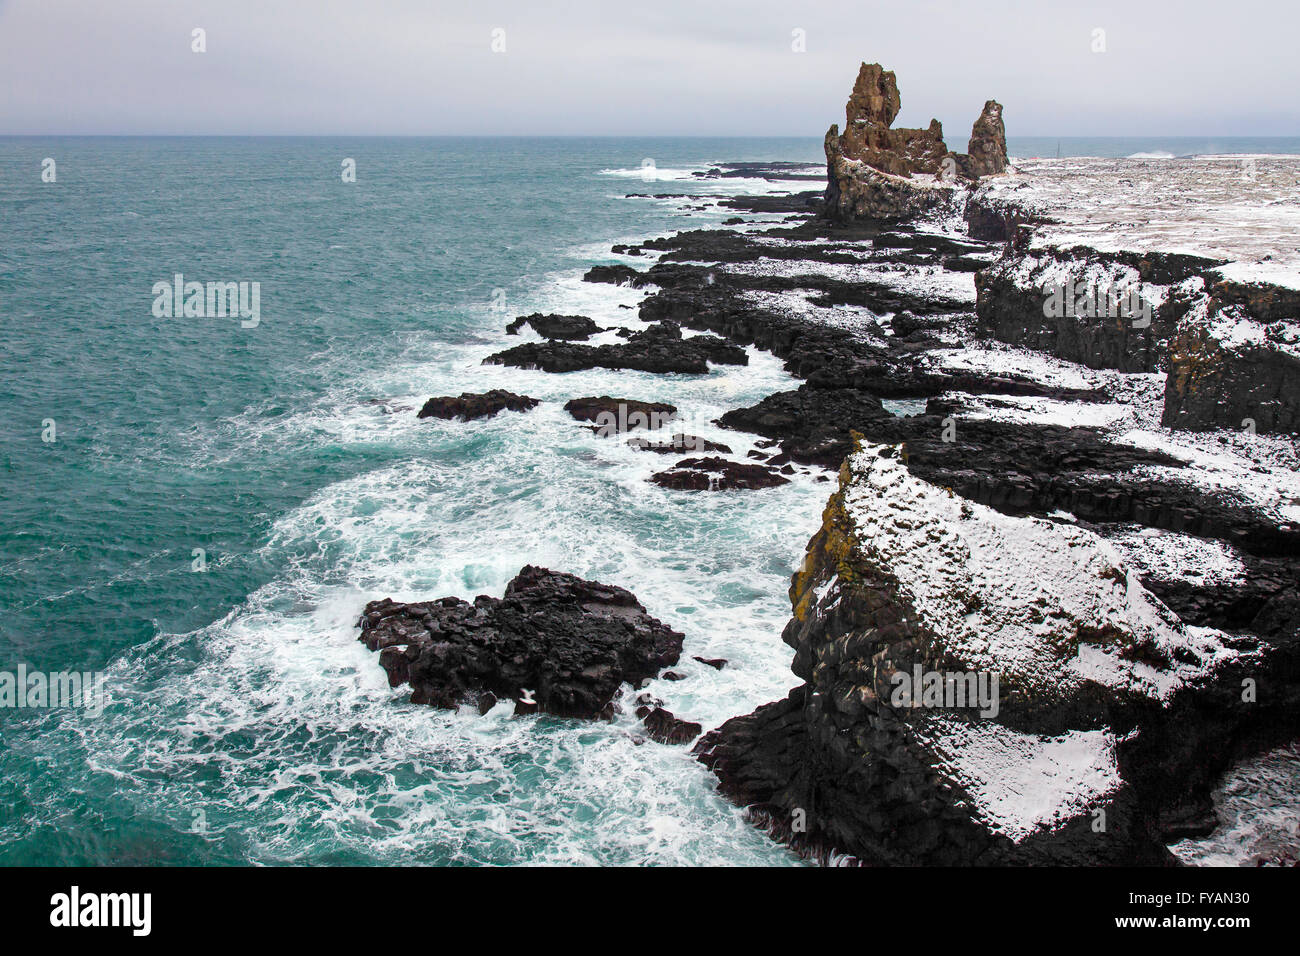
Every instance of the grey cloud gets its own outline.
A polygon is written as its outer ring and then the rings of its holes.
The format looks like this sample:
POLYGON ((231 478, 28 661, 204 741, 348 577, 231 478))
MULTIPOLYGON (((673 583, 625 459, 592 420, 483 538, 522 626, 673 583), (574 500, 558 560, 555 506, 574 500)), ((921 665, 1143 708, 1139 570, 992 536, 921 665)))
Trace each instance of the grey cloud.
POLYGON ((1300 69, 1290 47, 1300 19, 1295 7, 1265 0, 1110 3, 991 0, 981 3, 905 3, 658 0, 651 2, 418 2, 414 0, 136 0, 8 0, 0 5, 0 133, 425 134, 819 135, 838 119, 859 60, 877 60, 898 72, 906 126, 940 118, 950 139, 961 142, 986 97, 1003 101, 1010 135, 1295 135, 1300 129, 1300 109, 1294 104, 1300 69), (190 53, 190 30, 206 28, 208 52, 190 53), (507 53, 491 53, 491 29, 506 30, 507 53), (791 30, 806 30, 807 53, 791 52, 791 30), (1093 29, 1106 30, 1106 53, 1090 51, 1093 29))

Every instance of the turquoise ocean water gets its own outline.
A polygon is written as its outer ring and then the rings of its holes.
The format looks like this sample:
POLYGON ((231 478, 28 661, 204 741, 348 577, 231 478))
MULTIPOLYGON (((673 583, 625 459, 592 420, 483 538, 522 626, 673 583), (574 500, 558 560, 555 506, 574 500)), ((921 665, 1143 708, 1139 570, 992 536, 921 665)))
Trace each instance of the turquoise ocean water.
MULTIPOLYGON (((779 632, 788 614, 787 581, 818 521, 828 486, 801 479, 786 487, 742 495, 682 495, 648 485, 653 458, 577 429, 559 407, 570 397, 602 394, 673 401, 694 424, 797 384, 772 357, 752 351, 750 367, 688 377, 595 371, 556 376, 479 364, 506 344, 504 322, 532 311, 575 312, 620 325, 641 293, 579 281, 615 242, 717 223, 732 212, 687 212, 673 202, 623 199, 625 192, 752 190, 763 184, 690 180, 688 172, 712 161, 821 158, 817 140, 4 138, 0 153, 0 669, 104 671, 108 697, 105 711, 0 709, 0 864, 211 863, 792 863, 790 855, 747 826, 683 749, 636 743, 633 719, 598 725, 411 707, 355 638, 355 618, 367 599, 497 594, 525 562, 622 584, 686 637, 686 654, 730 659, 723 672, 689 663, 687 680, 653 688, 677 712, 710 726, 784 694, 795 682, 779 632), (155 318, 152 286, 179 273, 198 281, 259 281, 261 324, 245 330, 235 318, 155 318), (472 423, 417 422, 414 411, 427 396, 505 387, 546 400, 535 412, 472 423), (57 182, 40 181, 43 158, 56 160, 57 182), (356 160, 357 183, 341 182, 343 159, 356 160), (655 182, 644 182, 643 159, 654 159, 655 182)), ((1064 141, 1062 155, 1300 150, 1300 142, 1064 141)), ((1013 155, 1055 155, 1055 141, 1011 141, 1013 155)))

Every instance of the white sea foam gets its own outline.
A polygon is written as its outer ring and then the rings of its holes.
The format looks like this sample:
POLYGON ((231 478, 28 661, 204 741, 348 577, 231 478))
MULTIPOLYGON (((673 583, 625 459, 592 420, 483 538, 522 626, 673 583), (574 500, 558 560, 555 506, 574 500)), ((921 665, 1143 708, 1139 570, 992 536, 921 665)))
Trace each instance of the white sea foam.
POLYGON ((1264 754, 1230 770, 1211 795, 1220 826, 1207 837, 1180 841, 1169 848, 1185 864, 1207 866, 1248 866, 1264 864, 1294 865, 1300 860, 1300 746, 1293 744, 1264 754))
POLYGON ((656 680, 646 688, 680 716, 711 726, 785 694, 795 682, 779 633, 790 612, 785 588, 831 487, 802 472, 781 488, 729 493, 669 492, 646 479, 678 459, 635 450, 620 439, 598 437, 562 410, 569 397, 603 395, 674 402, 691 433, 728 444, 742 460, 755 438, 712 425, 714 417, 795 383, 776 358, 751 348, 748 367, 718 367, 702 377, 599 370, 557 375, 480 363, 488 353, 528 339, 501 330, 511 316, 536 311, 587 314, 603 325, 641 326, 632 309, 646 292, 582 282, 577 268, 551 277, 501 314, 485 313, 478 338, 448 345, 434 333, 409 332, 400 358, 383 369, 343 373, 312 405, 278 415, 259 408, 182 438, 194 468, 239 450, 340 447, 382 449, 383 463, 321 488, 275 520, 259 557, 282 570, 226 617, 192 633, 162 636, 116 661, 110 672, 109 721, 58 716, 90 753, 90 774, 111 774, 139 811, 188 829, 198 809, 207 829, 198 839, 238 843, 250 861, 369 860, 392 862, 755 864, 795 862, 793 856, 744 822, 741 811, 716 794, 716 781, 685 749, 649 742, 630 708, 611 724, 515 717, 506 703, 488 713, 439 711, 406 703, 407 691, 389 688, 376 657, 357 641, 357 616, 367 600, 387 596, 402 600, 500 593, 523 564, 534 563, 629 587, 655 616, 686 634, 680 681, 656 680), (502 387, 543 399, 536 409, 470 422, 416 419, 415 411, 428 396, 502 387), (721 671, 693 661, 694 656, 729 660, 721 671))
POLYGON ((627 168, 607 168, 599 171, 600 175, 624 178, 631 178, 643 180, 647 182, 666 181, 697 180, 701 178, 692 175, 696 172, 704 172, 708 167, 701 166, 677 168, 659 167, 652 164, 627 168))

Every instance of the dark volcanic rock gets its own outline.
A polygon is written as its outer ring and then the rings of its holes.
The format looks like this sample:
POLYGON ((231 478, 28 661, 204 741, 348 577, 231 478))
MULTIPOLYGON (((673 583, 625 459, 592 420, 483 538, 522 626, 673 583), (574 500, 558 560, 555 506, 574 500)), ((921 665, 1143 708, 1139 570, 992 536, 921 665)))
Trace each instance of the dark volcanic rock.
MULTIPOLYGON (((817 213, 824 207, 824 191, 808 191, 788 195, 732 196, 718 199, 718 206, 754 213, 817 213)), ((734 224, 743 220, 736 220, 734 224)))
POLYGON ((503 410, 526 411, 540 404, 540 400, 499 389, 495 389, 485 393, 463 393, 458 397, 445 396, 430 398, 417 414, 420 419, 434 417, 444 419, 460 418, 466 420, 490 417, 503 410))
POLYGON ((1243 582, 1209 585, 1182 580, 1143 579, 1143 584, 1189 624, 1212 627, 1231 633, 1251 633, 1277 642, 1300 634, 1300 557, 1260 558, 1247 554, 1242 557, 1248 570, 1243 582))
POLYGON ((973 178, 1003 173, 1007 169, 1008 159, 1004 124, 1002 118, 1003 107, 996 100, 988 100, 981 114, 974 124, 968 147, 968 157, 964 171, 973 178))
POLYGON ((593 368, 628 369, 659 373, 706 374, 711 364, 747 365, 748 357, 743 349, 713 335, 682 336, 680 326, 672 322, 662 322, 641 331, 629 333, 625 343, 596 346, 557 341, 520 345, 488 357, 484 363, 541 369, 550 372, 566 372, 593 368))
POLYGON ((517 334, 519 329, 526 324, 530 326, 539 334, 548 339, 573 340, 584 340, 602 330, 595 321, 585 316, 534 313, 530 315, 518 317, 506 326, 506 334, 517 334))
POLYGON ((853 388, 823 389, 801 386, 797 391, 777 393, 764 399, 756 406, 727 412, 717 422, 724 427, 758 434, 780 440, 784 451, 797 461, 836 468, 851 448, 853 430, 865 431, 868 423, 875 423, 874 436, 890 430, 901 440, 902 428, 897 419, 885 410, 879 398, 870 392, 853 388))
POLYGON ((731 454, 731 449, 726 445, 704 439, 698 436, 679 433, 662 442, 652 442, 646 438, 636 437, 629 439, 628 444, 640 450, 649 451, 661 454, 676 454, 710 452, 716 452, 724 454, 731 454))
POLYGON ((1045 352, 1095 368, 1111 368, 1126 372, 1167 371, 1163 425, 1194 430, 1252 427, 1258 432, 1300 432, 1300 337, 1291 323, 1276 320, 1279 311, 1298 306, 1278 289, 1277 294, 1214 280, 1216 261, 1188 254, 1075 252, 1068 254, 1020 250, 975 273, 979 330, 1001 341, 1045 352), (1089 307, 1106 293, 1139 291, 1143 283, 1166 286, 1158 304, 1132 315, 1121 309, 1089 307), (1060 309, 1053 289, 1071 289, 1083 308, 1060 309), (1100 270, 1117 277, 1100 289, 1078 279, 1100 270))
MULTIPOLYGON (((1174 300, 1151 310, 1149 315, 1083 315, 1050 308, 1049 296, 1040 283, 1046 279, 1049 291, 1062 271, 1062 265, 1049 257, 1028 263, 1037 272, 1029 282, 1024 281, 1025 257, 1008 257, 976 273, 977 311, 980 331, 1001 341, 1048 353, 1093 368, 1111 368, 1127 372, 1150 372, 1165 362, 1167 342, 1182 310, 1174 300)), ((1079 262, 1076 269, 1063 270, 1070 288, 1089 263, 1079 262)))
POLYGON ((1235 761, 1287 741, 1300 731, 1300 638, 1294 633, 1273 643, 1187 632, 1137 587, 1088 532, 1046 522, 1003 519, 949 498, 941 487, 907 478, 881 449, 865 448, 851 459, 791 588, 793 615, 782 636, 795 652, 792 671, 805 682, 787 697, 727 722, 700 740, 694 752, 718 775, 721 790, 779 837, 810 853, 831 848, 874 864, 1150 864, 1171 862, 1165 843, 1205 828, 1209 791, 1219 774, 1235 761), (1000 671, 999 707, 977 713, 973 704, 897 699, 898 676, 916 672, 976 673, 991 665, 1000 671), (987 577, 970 543, 998 540, 1014 541, 1015 587, 987 577), (1069 664, 1086 646, 1105 647, 1116 671, 1082 675, 1069 664), (1052 813, 1025 815, 1025 789, 1046 786, 1061 803, 1052 813), (1110 769, 1070 748, 1102 732, 1108 738, 1099 752, 1110 769), (1079 764, 1064 776, 1037 755, 1057 746, 1061 759, 1079 764), (1153 694, 1145 676, 1163 671, 1172 691, 1153 694), (1043 575, 1034 556, 1076 569, 1043 575), (1241 693, 1246 679, 1271 689, 1257 700, 1241 693), (1096 626, 1100 606, 1107 607, 1105 628, 1096 626), (1058 588, 1058 575, 1069 575, 1070 589, 1058 588))
MULTIPOLYGON (((952 376, 944 382, 921 376, 910 390, 897 395, 892 388, 865 381, 866 387, 819 388, 808 382, 795 391, 775 393, 752 407, 728 411, 717 422, 724 427, 758 434, 779 440, 785 452, 796 461, 836 468, 851 446, 854 430, 878 442, 939 440, 943 430, 941 408, 924 418, 901 419, 885 410, 878 395, 902 398, 960 390, 991 394, 1040 394, 1043 387, 1012 378, 952 376)), ((999 426, 973 423, 973 428, 962 431, 963 436, 995 430, 999 426)), ((1060 397, 1087 401, 1091 393, 1066 390, 1060 397)), ((892 384, 896 386, 907 379, 901 374, 892 384)))
POLYGON ((777 182, 821 179, 825 178, 809 163, 786 161, 772 162, 736 162, 716 164, 707 171, 691 173, 694 178, 716 179, 721 178, 758 178, 777 182))
POLYGON ((403 605, 388 599, 368 603, 360 621, 360 640, 379 655, 392 687, 408 682, 413 688, 411 701, 450 709, 465 703, 491 706, 492 698, 521 700, 524 713, 532 708, 560 716, 594 718, 611 713, 616 692, 622 683, 645 681, 679 660, 683 637, 650 616, 630 591, 533 566, 525 566, 499 599, 480 595, 472 604, 455 597, 403 605))
POLYGON ((717 457, 689 458, 678 462, 673 468, 653 475, 650 480, 663 487, 680 490, 720 490, 765 488, 789 483, 787 479, 772 469, 763 465, 737 462, 717 457))
POLYGON ((660 707, 638 707, 637 714, 641 718, 649 736, 656 741, 666 744, 678 745, 689 743, 701 734, 703 729, 701 724, 678 719, 672 712, 660 707))
POLYGON ((850 389, 816 389, 804 384, 798 391, 774 394, 751 408, 729 411, 718 420, 721 425, 778 439, 793 460, 836 468, 852 447, 855 432, 875 443, 903 443, 906 465, 913 473, 966 498, 1009 514, 1045 514, 1061 509, 1094 524, 1129 523, 1227 541, 1250 555, 1289 558, 1300 556, 1300 530, 1276 525, 1269 517, 1227 495, 1206 493, 1182 481, 1156 479, 1143 473, 1146 465, 1179 466, 1186 463, 1161 452, 1116 444, 1095 429, 961 419, 959 410, 932 399, 924 415, 899 418, 886 412, 872 393, 850 389), (951 441, 943 440, 947 421, 955 425, 951 441))
POLYGON ((614 265, 610 266, 594 266, 583 277, 584 281, 606 283, 618 285, 630 285, 634 287, 639 287, 647 284, 643 273, 624 265, 614 265))
POLYGON ((1250 427, 1255 431, 1300 433, 1300 337, 1283 322, 1266 325, 1248 311, 1249 306, 1226 302, 1216 291, 1200 302, 1200 310, 1185 315, 1171 339, 1162 423, 1170 427, 1197 430, 1250 427))
POLYGON ((606 396, 571 399, 564 407, 577 420, 595 423, 594 431, 606 438, 638 429, 656 429, 676 417, 677 407, 667 403, 646 402, 628 399, 618 399, 606 396))

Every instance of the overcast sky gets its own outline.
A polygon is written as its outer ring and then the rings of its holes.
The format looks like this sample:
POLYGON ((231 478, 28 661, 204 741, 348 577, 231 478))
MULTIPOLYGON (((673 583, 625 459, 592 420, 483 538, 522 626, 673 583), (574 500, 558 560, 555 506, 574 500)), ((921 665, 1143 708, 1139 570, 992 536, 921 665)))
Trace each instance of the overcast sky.
POLYGON ((1130 0, 1120 3, 1065 0, 833 0, 799 3, 762 0, 477 0, 0 0, 0 134, 419 134, 822 135, 830 122, 843 122, 843 106, 860 61, 879 61, 898 75, 904 107, 896 125, 919 126, 939 117, 951 142, 962 142, 986 98, 1002 101, 1009 135, 1300 135, 1299 5, 1285 0, 1130 0), (192 30, 206 30, 206 53, 191 52, 192 30), (794 30, 804 30, 806 53, 793 52, 794 30), (1092 52, 1096 29, 1105 30, 1105 52, 1092 52), (504 30, 505 52, 492 52, 495 29, 504 30))

